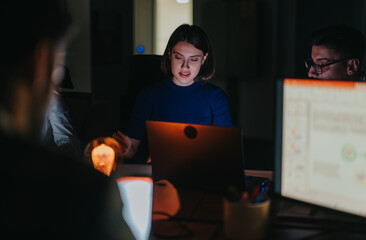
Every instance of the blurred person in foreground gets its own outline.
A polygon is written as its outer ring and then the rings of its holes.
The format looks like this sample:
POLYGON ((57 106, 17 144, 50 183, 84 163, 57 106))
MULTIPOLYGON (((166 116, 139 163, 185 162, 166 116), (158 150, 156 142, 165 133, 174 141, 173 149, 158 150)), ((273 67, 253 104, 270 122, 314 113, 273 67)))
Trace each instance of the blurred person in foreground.
POLYGON ((313 31, 312 36, 312 45, 311 58, 305 61, 305 65, 308 70, 308 77, 317 79, 332 80, 366 81, 365 73, 361 69, 365 48, 364 38, 361 32, 354 28, 344 25, 332 25, 334 26, 329 26, 313 31))
POLYGON ((42 128, 46 110, 52 93, 59 82, 56 69, 64 61, 62 52, 66 50, 66 46, 70 35, 70 25, 68 19, 62 11, 61 1, 55 0, 3 0, 0 12, 0 22, 2 33, 0 40, 1 53, 0 76, 0 120, 1 186, 2 193, 1 204, 1 221, 2 235, 14 239, 22 237, 42 239, 129 239, 133 237, 122 217, 122 204, 116 182, 88 166, 71 159, 56 155, 36 144, 42 128))

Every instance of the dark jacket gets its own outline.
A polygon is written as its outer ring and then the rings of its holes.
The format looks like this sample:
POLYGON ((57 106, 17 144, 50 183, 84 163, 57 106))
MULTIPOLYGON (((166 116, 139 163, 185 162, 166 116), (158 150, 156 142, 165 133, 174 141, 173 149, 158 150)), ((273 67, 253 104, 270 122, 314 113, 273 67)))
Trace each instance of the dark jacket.
POLYGON ((78 161, 54 154, 38 146, 10 138, 0 133, 1 173, 1 222, 2 234, 12 239, 23 237, 39 239, 133 239, 131 232, 122 217, 122 204, 117 185, 114 180, 78 161))

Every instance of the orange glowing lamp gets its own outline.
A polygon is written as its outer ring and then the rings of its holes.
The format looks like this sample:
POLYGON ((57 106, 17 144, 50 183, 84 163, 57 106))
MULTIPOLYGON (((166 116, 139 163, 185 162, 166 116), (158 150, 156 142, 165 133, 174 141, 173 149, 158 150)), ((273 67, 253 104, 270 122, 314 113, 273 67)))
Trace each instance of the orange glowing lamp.
POLYGON ((86 147, 84 152, 84 156, 85 160, 93 166, 97 170, 108 176, 116 169, 117 164, 122 164, 123 161, 122 156, 122 152, 121 145, 114 139, 110 137, 101 137, 91 141, 86 147))
POLYGON ((112 171, 114 164, 115 153, 113 149, 105 144, 101 144, 93 149, 91 155, 93 165, 96 169, 109 176, 112 171))

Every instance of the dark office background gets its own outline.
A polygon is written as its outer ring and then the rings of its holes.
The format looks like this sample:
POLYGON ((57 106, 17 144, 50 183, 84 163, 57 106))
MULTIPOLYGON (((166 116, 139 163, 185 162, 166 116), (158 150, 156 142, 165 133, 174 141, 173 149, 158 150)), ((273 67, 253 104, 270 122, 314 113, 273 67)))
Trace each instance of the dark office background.
MULTIPOLYGON (((212 41, 217 67, 216 75, 212 82, 222 87, 226 92, 231 103, 233 120, 243 131, 244 151, 247 169, 273 170, 274 86, 275 79, 282 77, 306 77, 306 70, 302 61, 310 56, 310 34, 312 30, 331 24, 343 23, 357 28, 365 34, 366 2, 362 0, 200 0, 194 0, 194 23, 200 25, 207 33, 212 41)), ((140 78, 135 74, 147 71, 155 71, 142 65, 137 66, 133 56, 133 0, 90 0, 91 76, 91 92, 81 94, 66 92, 70 104, 83 103, 83 111, 73 110, 82 142, 85 143, 94 137, 110 135, 118 129, 123 130, 126 126, 132 100, 138 86, 142 86, 152 79, 140 78)), ((71 76, 74 83, 79 80, 71 76)), ((148 65, 157 67, 156 62, 148 65)), ((71 74, 78 69, 72 69, 71 74)))

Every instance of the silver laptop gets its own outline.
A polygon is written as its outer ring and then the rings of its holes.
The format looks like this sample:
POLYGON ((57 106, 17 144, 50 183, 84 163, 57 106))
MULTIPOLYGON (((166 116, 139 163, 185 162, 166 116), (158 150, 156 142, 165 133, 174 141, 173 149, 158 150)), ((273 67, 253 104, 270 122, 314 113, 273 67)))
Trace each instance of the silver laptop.
POLYGON ((155 181, 161 179, 166 179, 173 183, 176 187, 206 190, 221 193, 225 193, 229 187, 233 187, 239 190, 245 190, 244 175, 244 168, 241 132, 239 128, 229 127, 220 127, 194 124, 163 122, 154 121, 146 121, 148 141, 152 162, 152 177, 155 181))

